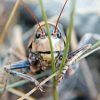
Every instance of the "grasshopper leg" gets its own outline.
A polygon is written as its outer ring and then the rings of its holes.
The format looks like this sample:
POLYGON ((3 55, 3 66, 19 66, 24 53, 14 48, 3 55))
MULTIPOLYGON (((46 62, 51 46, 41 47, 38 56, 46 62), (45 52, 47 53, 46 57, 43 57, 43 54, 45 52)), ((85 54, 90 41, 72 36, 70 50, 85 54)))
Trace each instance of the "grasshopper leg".
POLYGON ((89 44, 87 45, 83 46, 85 47, 81 47, 83 48, 75 51, 74 50, 74 54, 72 52, 70 57, 70 54, 69 56, 70 60, 69 58, 68 61, 62 71, 61 75, 60 76, 60 80, 63 79, 64 74, 68 73, 66 74, 69 75, 73 75, 75 72, 77 68, 74 68, 73 65, 74 64, 79 60, 83 53, 87 52, 91 47, 91 44, 89 44), (73 56, 71 55, 73 54, 73 56))
POLYGON ((43 90, 44 89, 40 86, 38 81, 33 77, 29 75, 25 74, 24 74, 20 72, 14 71, 16 70, 8 69, 9 70, 6 69, 7 72, 11 74, 22 78, 30 81, 35 83, 36 87, 38 87, 42 92, 43 90))

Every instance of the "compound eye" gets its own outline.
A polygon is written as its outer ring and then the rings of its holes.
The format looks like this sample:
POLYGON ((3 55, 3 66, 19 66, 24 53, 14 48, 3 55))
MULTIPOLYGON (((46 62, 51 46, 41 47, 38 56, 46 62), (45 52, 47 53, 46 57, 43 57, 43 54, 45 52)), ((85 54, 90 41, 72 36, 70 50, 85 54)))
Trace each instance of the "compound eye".
POLYGON ((61 38, 61 33, 57 32, 57 38, 61 38))
POLYGON ((39 33, 37 33, 35 37, 38 39, 39 37, 40 39, 41 34, 39 33))

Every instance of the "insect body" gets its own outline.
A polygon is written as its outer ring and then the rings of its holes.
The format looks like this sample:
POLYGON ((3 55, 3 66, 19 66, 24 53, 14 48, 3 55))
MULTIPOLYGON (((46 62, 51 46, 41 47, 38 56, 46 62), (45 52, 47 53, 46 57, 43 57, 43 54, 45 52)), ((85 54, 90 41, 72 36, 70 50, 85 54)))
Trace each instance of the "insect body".
MULTIPOLYGON (((40 23, 41 29, 37 24, 34 28, 34 35, 29 45, 30 53, 29 51, 30 55, 29 57, 32 64, 32 60, 33 62, 35 61, 31 59, 34 59, 34 53, 37 53, 40 57, 41 58, 37 60, 41 61, 37 64, 37 66, 33 64, 34 65, 30 67, 34 74, 34 69, 36 73, 36 68, 38 72, 39 71, 43 71, 49 68, 51 68, 51 63, 52 59, 51 56, 50 45, 47 33, 46 31, 45 22, 42 22, 40 23), (41 30, 42 28, 43 32, 42 34, 41 30), (32 55, 33 53, 33 57, 32 55), (35 66, 35 70, 34 68, 35 66), (38 66, 40 67, 37 67, 38 66)), ((56 60, 56 67, 59 67, 61 63, 63 54, 64 49, 66 41, 65 38, 66 37, 64 32, 63 29, 62 25, 59 22, 58 24, 56 33, 54 32, 55 30, 56 24, 53 23, 48 21, 49 29, 52 42, 54 56, 56 60)), ((68 63, 72 63, 73 64, 77 58, 83 54, 81 53, 83 53, 88 50, 91 46, 90 44, 88 45, 87 45, 81 48, 80 49, 75 51, 76 52, 70 53, 70 55, 68 57, 69 61, 70 59, 72 60, 68 63)), ((64 74, 66 73, 67 67, 63 69, 62 73, 64 74)), ((65 66, 69 65, 68 66, 72 64, 68 64, 65 66)))
MULTIPOLYGON (((30 71, 35 74, 35 73, 43 71, 49 67, 51 66, 51 54, 49 41, 46 30, 45 26, 45 22, 39 23, 35 15, 32 13, 31 12, 30 8, 28 7, 26 3, 22 0, 23 6, 31 16, 32 17, 36 20, 37 24, 34 28, 33 32, 34 34, 34 35, 31 42, 30 41, 29 48, 29 58, 30 59, 26 60, 13 64, 11 64, 9 68, 9 65, 7 66, 5 66, 5 70, 10 73, 14 75, 16 75, 22 78, 27 79, 31 81, 35 80, 36 85, 38 85, 38 82, 32 77, 28 75, 15 71, 14 70, 14 69, 18 69, 23 68, 30 67, 30 71)), ((56 24, 54 23, 48 22, 49 26, 49 29, 52 43, 54 52, 54 56, 57 57, 60 51, 61 53, 64 49, 65 40, 64 37, 65 39, 64 33, 62 27, 59 23, 59 20, 65 6, 68 0, 66 0, 59 16, 56 24)))
MULTIPOLYGON (((44 71, 49 68, 51 68, 51 60, 52 62, 51 56, 51 52, 50 45, 46 29, 45 24, 44 22, 39 23, 34 14, 32 14, 28 6, 22 1, 24 8, 26 8, 26 9, 32 16, 36 21, 37 23, 38 24, 34 27, 33 32, 34 34, 31 41, 30 42, 28 47, 29 49, 29 56, 28 60, 21 61, 17 62, 19 63, 11 64, 9 68, 9 66, 5 66, 5 70, 10 73, 14 75, 16 75, 22 78, 27 79, 33 82, 34 79, 35 82, 37 86, 39 84, 33 77, 26 74, 21 73, 16 71, 14 71, 14 69, 18 69, 23 68, 30 67, 30 71, 34 74, 38 72, 44 71)), ((65 35, 61 24, 59 24, 59 20, 63 10, 67 2, 67 0, 66 0, 59 16, 57 20, 57 23, 56 24, 48 21, 49 29, 52 43, 54 56, 58 64, 56 64, 57 66, 57 68, 60 63, 61 63, 62 57, 61 57, 63 53, 62 53, 64 49, 64 46, 66 42, 65 39, 65 35)), ((83 50, 86 48, 82 48, 84 49, 74 52, 75 53, 71 56, 68 57, 71 57, 76 56, 74 55, 81 51, 84 52, 87 50, 83 50)), ((64 75, 65 73, 67 69, 67 68, 66 66, 63 70, 64 75)), ((77 58, 78 57, 74 58, 77 59, 77 58)), ((82 54, 81 52, 80 54, 82 54)))
MULTIPOLYGON (((51 60, 52 62, 51 55, 50 46, 48 36, 46 31, 45 24, 46 23, 42 22, 40 24, 43 31, 43 34, 37 24, 33 30, 34 30, 33 33, 34 31, 34 36, 33 36, 31 41, 30 42, 28 47, 29 49, 29 59, 27 60, 17 62, 19 63, 11 64, 10 67, 8 66, 5 67, 6 71, 14 75, 16 75, 22 78, 29 80, 33 82, 35 82, 36 85, 39 85, 39 82, 32 77, 32 76, 15 71, 14 69, 17 69, 30 67, 30 71, 34 74, 38 73, 39 72, 44 71, 49 68, 51 68, 51 60)), ((56 67, 60 67, 59 66, 61 63, 63 54, 64 46, 66 41, 65 40, 65 35, 63 31, 63 29, 61 25, 62 24, 58 24, 56 33, 54 33, 55 25, 54 23, 48 22, 49 26, 50 32, 52 43, 54 49, 53 54, 54 52, 54 56, 56 60, 56 67)), ((67 64, 66 64, 64 68, 63 67, 62 76, 66 73, 69 68, 70 70, 70 63, 72 63, 73 64, 75 60, 79 57, 86 51, 90 48, 90 45, 86 45, 88 46, 84 46, 83 48, 79 49, 74 52, 69 54, 68 59, 71 61, 67 64)))
MULTIPOLYGON (((32 77, 32 76, 18 72, 13 69, 17 69, 30 67, 30 73, 31 71, 34 75, 35 74, 39 72, 44 71, 49 68, 51 68, 51 60, 52 62, 51 55, 50 46, 48 36, 46 31, 45 24, 46 23, 42 22, 40 24, 43 31, 43 34, 37 24, 33 30, 34 30, 33 33, 34 31, 34 36, 33 36, 31 41, 30 42, 28 47, 29 49, 29 58, 28 60, 20 61, 17 63, 6 66, 5 65, 5 70, 11 74, 15 75, 20 77, 31 81, 31 82, 35 82, 36 85, 39 85, 39 82, 32 77)), ((62 24, 58 24, 56 33, 54 33, 55 28, 55 24, 50 22, 48 22, 49 26, 50 32, 52 43, 54 50, 53 52, 56 59, 60 53, 63 52, 65 43, 65 38, 62 26, 60 25, 62 24)))

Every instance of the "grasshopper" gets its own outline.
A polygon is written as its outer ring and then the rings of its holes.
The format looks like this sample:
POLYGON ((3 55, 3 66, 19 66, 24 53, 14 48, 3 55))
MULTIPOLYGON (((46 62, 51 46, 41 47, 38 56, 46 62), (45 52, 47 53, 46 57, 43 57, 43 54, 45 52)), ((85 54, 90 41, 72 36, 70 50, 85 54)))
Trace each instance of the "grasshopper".
MULTIPOLYGON (((23 60, 13 64, 9 65, 7 65, 4 67, 6 72, 11 73, 9 74, 15 75, 28 80, 32 82, 35 82, 36 85, 39 85, 39 82, 34 78, 30 75, 19 72, 18 72, 14 69, 30 68, 30 72, 34 74, 39 73, 43 71, 45 71, 50 68, 51 68, 51 60, 52 62, 51 56, 50 45, 46 29, 45 24, 45 22, 41 22, 39 23, 35 16, 35 15, 30 13, 31 12, 29 8, 24 2, 22 2, 27 11, 28 11, 36 21, 37 23, 38 24, 34 26, 33 31, 34 34, 32 38, 29 43, 28 47, 29 51, 29 58, 27 60, 23 60)), ((64 8, 68 0, 66 0, 61 11, 57 21, 57 23, 49 22, 48 20, 49 29, 51 37, 53 48, 54 57, 55 57, 57 63, 56 66, 59 67, 60 62, 61 64, 64 48, 66 42, 65 35, 62 25, 59 22, 59 20, 63 11, 64 8)), ((87 45, 69 54, 67 58, 71 61, 73 62, 77 59, 82 55, 82 53, 86 52, 92 46, 88 45, 87 45)), ((67 69, 68 70, 66 66, 69 66, 69 70, 70 68, 70 67, 67 63, 62 71, 62 76, 67 73, 67 69)), ((72 67, 71 69, 73 69, 72 67)), ((40 88, 41 90, 41 87, 40 88)))

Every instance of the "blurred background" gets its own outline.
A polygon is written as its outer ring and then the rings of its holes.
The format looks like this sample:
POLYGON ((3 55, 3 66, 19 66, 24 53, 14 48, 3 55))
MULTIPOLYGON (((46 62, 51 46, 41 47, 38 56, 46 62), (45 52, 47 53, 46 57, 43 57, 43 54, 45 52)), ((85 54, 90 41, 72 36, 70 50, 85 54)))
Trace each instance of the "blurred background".
MULTIPOLYGON (((36 22, 22 5, 20 0, 0 0, 0 63, 1 69, 6 64, 10 64, 17 61, 24 59, 26 59, 28 54, 28 49, 27 47, 30 39, 33 34, 33 28, 35 24, 36 26, 36 22), (15 5, 16 3, 19 3, 15 6, 15 5)), ((58 84, 59 98, 61 100, 100 100, 100 50, 99 50, 81 61, 78 63, 74 65, 77 70, 76 70, 75 74, 71 76, 65 75, 64 79, 58 84)), ((100 40, 100 1, 98 0, 83 0, 85 1, 80 0, 76 0, 75 8, 74 25, 74 29, 73 29, 75 34, 72 36, 71 51, 73 51, 80 47, 88 43, 92 43, 93 44, 100 40)), ((51 22, 56 22, 63 5, 64 5, 65 0, 43 0, 44 7, 47 15, 48 20, 53 21, 51 22)), ((27 92, 33 88, 33 84, 29 83, 27 83, 22 86, 17 87, 13 88, 14 90, 18 92, 15 93, 10 90, 6 90, 0 100, 15 100, 23 94, 27 92)), ((32 94, 34 98, 30 97, 29 100, 53 100, 52 95, 52 91, 51 86, 52 88, 51 82, 49 82, 44 86, 46 93, 42 93, 38 91, 32 94)), ((70 17, 69 16, 72 6, 72 4, 73 0, 69 0, 60 19, 60 23, 61 23, 65 32, 69 24, 70 17)), ((35 12, 34 13, 40 23, 43 19, 40 7, 38 0, 24 0, 25 3, 30 7, 32 11, 31 13, 35 12)), ((4 85, 6 79, 4 76, 5 74, 1 71, 0 80, 4 85)), ((12 80, 13 76, 10 76, 9 83, 13 83, 14 79, 13 78, 12 80)), ((19 80, 17 77, 15 81, 19 80)))

